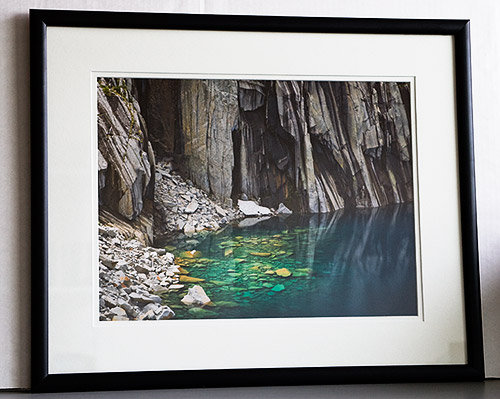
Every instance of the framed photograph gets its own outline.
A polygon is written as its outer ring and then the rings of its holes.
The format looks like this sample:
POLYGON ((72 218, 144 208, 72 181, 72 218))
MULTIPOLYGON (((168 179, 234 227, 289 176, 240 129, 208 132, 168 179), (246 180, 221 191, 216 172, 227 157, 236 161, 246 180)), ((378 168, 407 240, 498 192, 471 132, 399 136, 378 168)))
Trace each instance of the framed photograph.
POLYGON ((469 39, 469 21, 274 17, 31 10, 32 240, 32 389, 36 391, 95 390, 182 387, 472 380, 484 379, 477 242, 469 39))

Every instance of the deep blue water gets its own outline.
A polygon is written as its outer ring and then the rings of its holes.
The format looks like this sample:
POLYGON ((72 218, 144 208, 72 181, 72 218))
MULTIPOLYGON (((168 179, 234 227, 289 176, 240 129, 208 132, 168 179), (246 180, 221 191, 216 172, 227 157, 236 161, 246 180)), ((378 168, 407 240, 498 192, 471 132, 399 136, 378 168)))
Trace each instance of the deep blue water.
MULTIPOLYGON (((341 210, 330 214, 292 215, 286 218, 274 217, 246 227, 241 227, 236 224, 201 238, 186 238, 168 243, 167 248, 173 251, 180 265, 189 272, 188 276, 205 279, 197 283, 185 283, 184 289, 164 296, 165 302, 174 309, 177 318, 251 318, 282 317, 389 316, 417 315, 417 295, 414 220, 413 203, 369 209, 341 210), (196 284, 201 285, 214 304, 201 309, 192 309, 180 303, 188 288, 196 284), (278 276, 275 271, 285 269, 292 274, 288 277, 278 276), (199 251, 192 260, 185 251, 199 251)), ((255 221, 246 219, 244 225, 255 221)))

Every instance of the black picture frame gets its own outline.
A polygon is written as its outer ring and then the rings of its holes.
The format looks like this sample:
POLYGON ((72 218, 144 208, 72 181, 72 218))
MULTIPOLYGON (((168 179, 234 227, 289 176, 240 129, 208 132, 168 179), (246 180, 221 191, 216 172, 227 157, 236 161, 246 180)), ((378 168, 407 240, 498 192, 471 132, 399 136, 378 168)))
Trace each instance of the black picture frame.
POLYGON ((416 382, 482 380, 484 374, 476 215, 472 111, 469 20, 450 20, 346 18, 329 18, 175 14, 51 10, 30 10, 31 91, 32 251, 32 362, 31 378, 32 390, 36 392, 141 389, 193 387, 248 386, 356 383, 416 382), (454 43, 458 145, 463 269, 467 346, 467 365, 453 365, 394 366, 248 369, 189 371, 158 371, 67 374, 50 374, 48 366, 48 252, 47 209, 48 205, 47 120, 47 27, 66 27, 240 31, 333 33, 439 35, 453 35, 454 43))

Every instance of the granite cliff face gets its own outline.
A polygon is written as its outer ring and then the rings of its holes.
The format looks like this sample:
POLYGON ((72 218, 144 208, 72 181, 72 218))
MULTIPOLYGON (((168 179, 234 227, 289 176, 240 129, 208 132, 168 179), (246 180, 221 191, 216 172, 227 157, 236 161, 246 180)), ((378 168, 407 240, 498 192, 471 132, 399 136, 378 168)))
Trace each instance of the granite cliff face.
POLYGON ((193 80, 186 80, 181 83, 180 95, 183 151, 186 171, 191 180, 206 192, 211 193, 220 200, 226 200, 231 197, 232 189, 232 177, 234 162, 232 132, 237 125, 239 119, 238 98, 238 86, 236 81, 228 80, 211 81, 193 80))
POLYGON ((154 184, 154 154, 141 113, 139 105, 133 94, 133 86, 131 81, 126 79, 99 79, 98 84, 97 96, 98 112, 98 158, 100 218, 102 222, 122 225, 123 231, 127 230, 129 238, 136 238, 145 244, 150 244, 153 240, 153 223, 152 204, 154 184))
POLYGON ((409 83, 374 82, 262 81, 146 79, 100 79, 98 83, 99 185, 101 219, 130 226, 142 235, 139 239, 147 245, 153 242, 155 156, 173 164, 173 169, 228 208, 239 198, 255 199, 264 206, 276 209, 281 202, 296 213, 327 213, 341 208, 374 207, 413 201, 409 92, 409 83))
POLYGON ((409 88, 407 83, 379 82, 246 81, 226 80, 151 80, 140 81, 139 101, 148 98, 148 108, 162 110, 154 113, 148 111, 145 118, 150 130, 155 151, 164 151, 175 159, 183 174, 208 193, 222 200, 237 199, 243 195, 260 200, 262 205, 275 208, 282 202, 296 212, 327 212, 346 207, 374 207, 412 201, 412 170, 409 110, 409 88), (162 93, 153 100, 146 93, 162 93))

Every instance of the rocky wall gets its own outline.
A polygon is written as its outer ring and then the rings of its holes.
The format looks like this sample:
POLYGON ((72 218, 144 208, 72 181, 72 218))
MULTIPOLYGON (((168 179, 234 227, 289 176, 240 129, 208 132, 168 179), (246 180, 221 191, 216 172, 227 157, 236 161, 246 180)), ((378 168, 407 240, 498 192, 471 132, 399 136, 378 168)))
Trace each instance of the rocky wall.
MULTIPOLYGON (((155 156, 171 163, 173 169, 228 209, 240 198, 254 199, 263 206, 276 209, 281 202, 296 213, 327 213, 341 208, 374 207, 413 201, 413 183, 410 121, 409 84, 392 82, 261 81, 227 80, 100 79, 98 83, 99 187, 100 209, 105 210, 108 221, 111 214, 141 231, 140 238, 146 245, 153 243, 153 230, 162 231, 162 226, 153 226, 154 212, 155 156)), ((159 213, 156 220, 165 220, 159 213)))
MULTIPOLYGON (((377 207, 393 203, 413 201, 412 157, 410 123, 409 84, 393 82, 343 82, 208 80, 170 80, 167 105, 172 103, 172 95, 177 95, 177 107, 170 106, 170 118, 180 122, 156 134, 165 141, 175 140, 179 145, 170 147, 183 173, 202 189, 220 200, 238 199, 245 196, 259 201, 263 205, 274 208, 281 202, 296 212, 323 213, 346 207, 377 207)), ((160 80, 147 80, 142 84, 149 86, 163 85, 160 80)), ((155 101, 162 102, 159 96, 155 101)))
POLYGON ((154 169, 155 159, 154 154, 141 113, 140 106, 133 94, 134 88, 131 79, 99 79, 97 83, 98 131, 98 169, 100 218, 106 218, 107 223, 111 217, 131 226, 132 230, 137 230, 136 238, 145 244, 151 244, 153 240, 153 208, 152 204, 154 189, 154 169))

